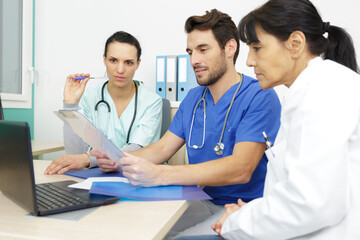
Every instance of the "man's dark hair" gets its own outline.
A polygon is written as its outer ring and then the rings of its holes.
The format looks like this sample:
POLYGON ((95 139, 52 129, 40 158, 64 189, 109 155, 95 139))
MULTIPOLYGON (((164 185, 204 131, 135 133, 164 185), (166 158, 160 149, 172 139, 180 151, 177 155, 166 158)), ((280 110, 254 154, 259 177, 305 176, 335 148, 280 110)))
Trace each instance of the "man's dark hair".
POLYGON ((233 60, 235 65, 235 63, 239 53, 239 33, 237 28, 235 24, 229 15, 221 12, 216 9, 212 9, 210 12, 206 10, 206 14, 202 16, 192 16, 187 19, 185 25, 185 31, 190 34, 194 30, 209 30, 211 29, 220 47, 224 49, 226 44, 229 40, 234 39, 237 43, 237 48, 233 60))

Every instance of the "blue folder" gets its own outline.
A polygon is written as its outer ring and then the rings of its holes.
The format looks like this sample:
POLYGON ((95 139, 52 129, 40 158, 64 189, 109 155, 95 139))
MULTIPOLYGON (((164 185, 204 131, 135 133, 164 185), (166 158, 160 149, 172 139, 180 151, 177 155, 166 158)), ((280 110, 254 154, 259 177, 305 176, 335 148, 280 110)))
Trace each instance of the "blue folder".
POLYGON ((177 101, 182 101, 185 97, 190 89, 195 87, 198 86, 196 76, 190 62, 190 56, 188 55, 179 55, 178 58, 178 72, 177 97, 177 101))
POLYGON ((209 195, 205 193, 202 189, 197 186, 168 186, 146 187, 137 187, 132 185, 128 183, 120 182, 93 182, 90 192, 91 193, 106 195, 116 196, 140 200, 158 201, 181 200, 208 200, 212 199, 209 195))
POLYGON ((93 168, 91 169, 81 170, 69 172, 64 173, 64 175, 65 175, 86 179, 90 177, 124 177, 122 173, 123 172, 119 172, 105 173, 101 172, 99 168, 93 168))
MULTIPOLYGON (((132 199, 139 200, 157 201, 180 200, 207 200, 212 199, 209 195, 205 193, 202 189, 197 186, 169 186, 147 187, 137 187, 132 185, 128 183, 118 182, 93 182, 90 191, 90 193, 100 194, 114 196, 119 196, 123 200, 128 200, 132 199)), ((101 172, 99 168, 90 169, 75 171, 64 173, 66 175, 86 179, 90 177, 124 177, 121 172, 105 173, 101 172)))
POLYGON ((166 98, 166 56, 157 56, 156 59, 156 92, 160 97, 165 98, 166 98))

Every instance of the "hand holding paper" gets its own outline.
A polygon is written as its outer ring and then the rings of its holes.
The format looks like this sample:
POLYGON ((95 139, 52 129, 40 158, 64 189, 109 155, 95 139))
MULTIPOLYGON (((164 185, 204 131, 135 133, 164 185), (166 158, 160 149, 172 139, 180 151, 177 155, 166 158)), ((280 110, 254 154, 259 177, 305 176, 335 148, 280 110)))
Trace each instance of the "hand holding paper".
POLYGON ((162 185, 160 181, 161 172, 161 168, 167 166, 163 165, 156 165, 146 159, 135 156, 129 153, 124 153, 125 157, 121 158, 118 162, 122 168, 123 174, 129 181, 132 185, 136 186, 140 186, 149 187, 162 185))
POLYGON ((110 172, 114 172, 119 171, 119 163, 117 163, 113 160, 106 158, 106 156, 100 152, 96 150, 92 150, 91 153, 91 155, 95 156, 97 158, 98 164, 99 167, 102 172, 106 173, 110 172))

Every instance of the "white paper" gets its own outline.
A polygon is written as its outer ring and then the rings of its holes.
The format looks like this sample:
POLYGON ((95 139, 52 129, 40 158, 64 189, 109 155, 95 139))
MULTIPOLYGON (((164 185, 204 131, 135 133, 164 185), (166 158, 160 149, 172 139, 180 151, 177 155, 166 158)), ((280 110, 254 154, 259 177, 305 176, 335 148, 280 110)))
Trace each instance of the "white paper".
POLYGON ((108 158, 116 162, 125 155, 99 130, 83 115, 79 111, 63 110, 58 111, 54 111, 54 114, 71 127, 75 133, 94 149, 98 150, 102 153, 108 158))
POLYGON ((91 177, 89 178, 88 178, 82 182, 69 185, 68 187, 80 189, 90 190, 93 182, 122 182, 129 183, 129 182, 126 178, 122 177, 91 177))

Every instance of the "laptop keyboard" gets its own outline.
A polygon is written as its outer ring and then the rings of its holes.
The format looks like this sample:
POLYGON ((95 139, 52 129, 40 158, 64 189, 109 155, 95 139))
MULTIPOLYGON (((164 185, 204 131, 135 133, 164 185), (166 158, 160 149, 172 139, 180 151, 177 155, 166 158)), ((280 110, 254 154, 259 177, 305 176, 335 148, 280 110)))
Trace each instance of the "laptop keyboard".
POLYGON ((89 202, 88 200, 70 192, 68 192, 58 187, 48 183, 44 184, 36 185, 36 189, 38 206, 44 208, 48 210, 52 209, 69 207, 79 205, 83 205, 89 202))

